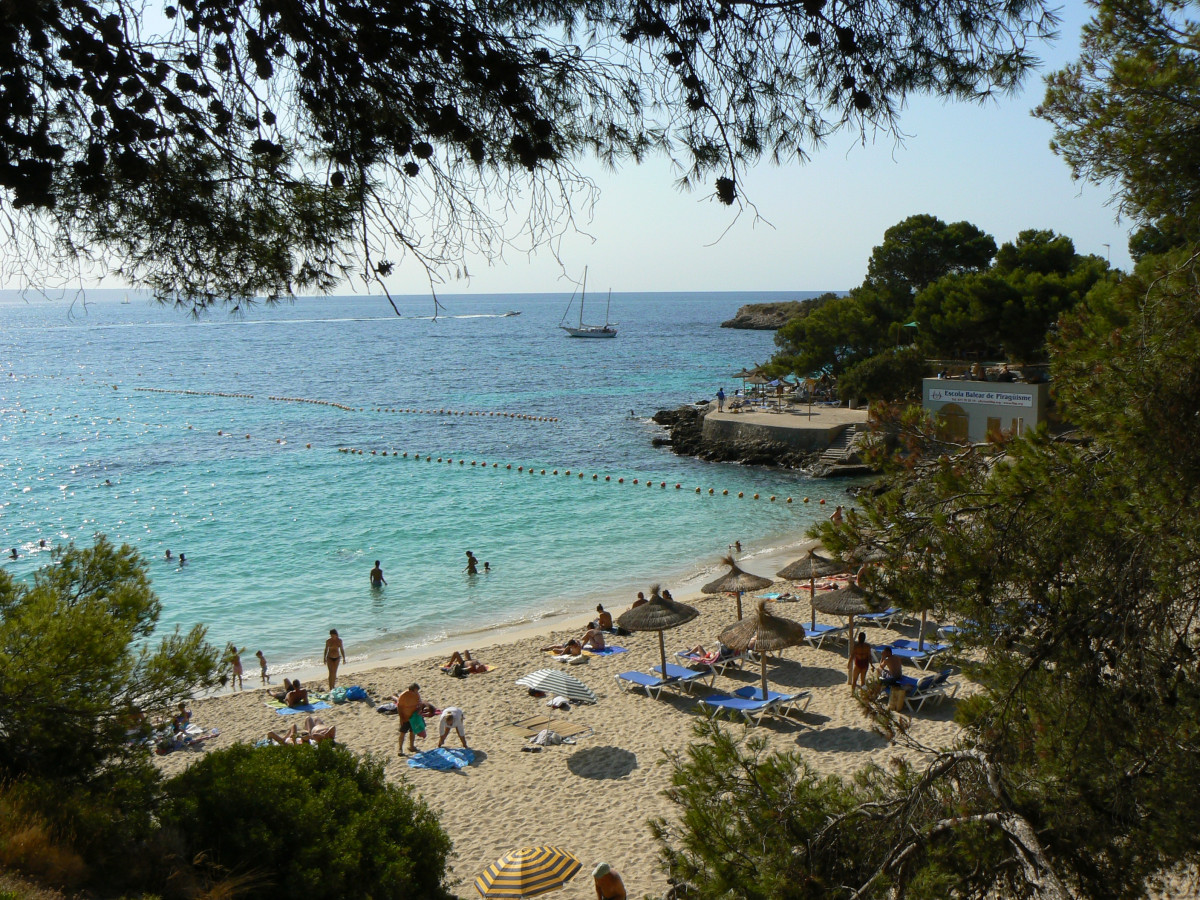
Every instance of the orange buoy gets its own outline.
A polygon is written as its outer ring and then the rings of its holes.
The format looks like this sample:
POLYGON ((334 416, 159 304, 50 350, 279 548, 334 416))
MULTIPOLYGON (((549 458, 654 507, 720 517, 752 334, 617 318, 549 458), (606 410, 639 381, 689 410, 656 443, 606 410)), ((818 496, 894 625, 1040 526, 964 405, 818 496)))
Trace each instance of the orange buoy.
POLYGON ((611 480, 610 476, 605 475, 605 481, 608 482, 611 480))
MULTIPOLYGON (((584 473, 578 473, 578 477, 579 479, 583 479, 584 477, 584 473)), ((596 476, 593 476, 593 480, 595 477, 596 476)))
POLYGON ((675 489, 678 490, 682 489, 681 488, 681 484, 680 483, 676 483, 675 485, 675 489))
POLYGON ((726 489, 725 488, 722 492, 723 496, 727 496, 728 494, 728 490, 726 489))
POLYGON ((776 498, 775 495, 771 495, 769 499, 770 501, 771 502, 775 502, 776 498))
POLYGON ((571 474, 570 470, 566 470, 565 473, 566 476, 568 476, 571 474))
POLYGON ((753 499, 759 499, 759 495, 760 494, 756 493, 753 495, 753 499))
POLYGON ((661 482, 660 485, 660 487, 665 489, 666 485, 666 482, 661 482))
POLYGON ((636 485, 637 484, 639 483, 639 480, 634 478, 632 483, 636 485))
POLYGON ((307 443, 306 445, 306 449, 311 449, 311 443, 307 443))
POLYGON ((701 494, 701 489, 702 488, 699 487, 695 488, 695 493, 699 494, 700 492, 701 494))
POLYGON ((592 476, 592 480, 598 480, 598 475, 594 474, 592 476))
POLYGON ((708 494, 711 495, 715 494, 714 493, 714 489, 710 488, 708 490, 708 494))
POLYGON ((802 499, 804 503, 808 503, 810 498, 806 496, 802 499))
POLYGON ((624 483, 624 481, 623 477, 618 479, 618 483, 624 483))
POLYGON ((744 494, 742 494, 744 493, 739 491, 737 496, 740 498, 743 498, 744 494))
POLYGON ((825 505, 826 502, 824 498, 822 498, 819 502, 820 505, 825 505))

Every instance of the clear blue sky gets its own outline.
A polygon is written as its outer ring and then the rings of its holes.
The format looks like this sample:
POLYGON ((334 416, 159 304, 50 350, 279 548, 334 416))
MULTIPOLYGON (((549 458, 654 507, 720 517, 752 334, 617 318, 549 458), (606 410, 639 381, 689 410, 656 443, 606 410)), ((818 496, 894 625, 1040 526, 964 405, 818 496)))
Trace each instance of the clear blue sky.
MULTIPOLYGON (((562 244, 561 258, 576 277, 589 265, 589 290, 639 291, 708 290, 844 290, 861 283, 869 254, 888 227, 915 213, 929 213, 948 221, 969 220, 1003 243, 1025 228, 1049 228, 1073 238, 1078 251, 1110 256, 1114 265, 1128 269, 1128 222, 1117 223, 1107 190, 1072 181, 1067 165, 1050 151, 1051 126, 1029 115, 1044 93, 1042 75, 1077 57, 1080 28, 1087 17, 1083 4, 1073 3, 1061 11, 1060 39, 1036 51, 1044 63, 1021 94, 980 105, 950 104, 924 97, 914 99, 900 120, 907 137, 901 147, 887 136, 863 147, 850 132, 833 138, 807 165, 781 168, 763 164, 752 171, 744 188, 765 223, 746 210, 736 222, 730 209, 704 196, 712 192, 680 193, 668 164, 661 160, 611 173, 594 164, 583 166, 603 190, 592 221, 580 224, 591 236, 571 235, 562 244)), ((450 281, 439 290, 456 293, 537 292, 571 290, 551 254, 543 251, 532 257, 510 250, 500 266, 469 261, 470 281, 450 281)), ((422 272, 400 270, 388 285, 402 294, 428 291, 422 272)))

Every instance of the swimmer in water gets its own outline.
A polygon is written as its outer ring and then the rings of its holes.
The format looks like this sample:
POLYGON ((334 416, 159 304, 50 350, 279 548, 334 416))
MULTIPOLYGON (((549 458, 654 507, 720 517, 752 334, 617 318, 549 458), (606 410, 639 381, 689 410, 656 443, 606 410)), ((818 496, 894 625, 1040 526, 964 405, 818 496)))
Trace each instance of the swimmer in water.
POLYGON ((165 560, 172 560, 173 556, 171 551, 168 547, 165 552, 165 560))
POLYGON ((370 571, 370 582, 372 587, 377 588, 388 585, 382 573, 381 560, 376 560, 374 568, 370 571))
POLYGON ((47 546, 47 540, 43 538, 39 540, 39 548, 44 550, 47 546))
POLYGON ((17 549, 15 547, 10 550, 9 557, 13 560, 17 560, 19 557, 17 549))
POLYGON ((187 565, 187 562, 185 554, 181 552, 178 557, 179 565, 181 568, 187 565))
POLYGON ((483 565, 483 569, 485 573, 489 573, 491 571, 490 564, 490 563, 485 561, 483 565))
POLYGON ((477 562, 478 562, 472 551, 468 550, 466 551, 467 563, 465 570, 468 575, 474 575, 478 574, 477 562))

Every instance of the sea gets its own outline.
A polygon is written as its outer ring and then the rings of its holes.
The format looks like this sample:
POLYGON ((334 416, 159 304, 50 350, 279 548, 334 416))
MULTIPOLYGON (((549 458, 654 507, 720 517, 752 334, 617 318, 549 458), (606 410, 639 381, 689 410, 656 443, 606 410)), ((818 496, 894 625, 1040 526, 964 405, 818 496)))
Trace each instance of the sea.
POLYGON ((798 537, 846 487, 793 472, 683 458, 653 444, 655 411, 707 399, 742 386, 731 374, 774 353, 773 332, 720 329, 742 304, 816 296, 804 293, 613 293, 610 314, 620 333, 612 340, 570 339, 559 327, 569 294, 448 295, 437 311, 430 295, 393 298, 400 314, 379 296, 310 298, 196 316, 138 298, 86 302, 33 297, 0 301, 0 542, 5 570, 23 580, 51 561, 51 546, 89 543, 98 532, 143 553, 162 604, 160 630, 205 625, 212 642, 263 651, 276 673, 315 665, 330 627, 338 629, 353 661, 459 638, 468 646, 489 630, 592 609, 599 598, 628 597, 658 581, 667 586, 714 566, 735 540, 751 558, 798 537), (491 570, 472 576, 465 572, 467 549, 491 570), (373 590, 368 573, 378 559, 388 585, 373 590))

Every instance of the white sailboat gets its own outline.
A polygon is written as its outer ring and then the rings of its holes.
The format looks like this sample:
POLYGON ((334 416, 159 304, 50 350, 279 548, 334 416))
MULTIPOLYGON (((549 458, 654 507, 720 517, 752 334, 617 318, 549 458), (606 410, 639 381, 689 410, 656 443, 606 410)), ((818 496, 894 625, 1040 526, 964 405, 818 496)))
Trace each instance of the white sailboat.
MULTIPOLYGON (((612 338, 616 336, 615 323, 608 322, 608 314, 611 301, 611 291, 610 289, 604 325, 585 325, 583 319, 583 308, 586 291, 587 268, 585 267, 583 282, 579 300, 579 323, 577 327, 563 325, 560 319, 560 327, 567 332, 570 337, 581 338, 612 338)), ((571 308, 570 303, 563 317, 564 321, 571 308)), ((574 302, 574 293, 570 302, 574 302)))

